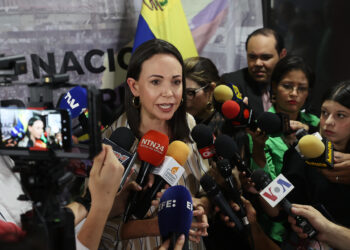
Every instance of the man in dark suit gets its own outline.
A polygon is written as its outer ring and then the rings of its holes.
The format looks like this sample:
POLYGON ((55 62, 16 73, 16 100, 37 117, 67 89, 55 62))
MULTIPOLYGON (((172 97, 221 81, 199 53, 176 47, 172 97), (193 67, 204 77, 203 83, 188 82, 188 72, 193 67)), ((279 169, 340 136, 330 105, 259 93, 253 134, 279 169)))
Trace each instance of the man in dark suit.
POLYGON ((284 46, 283 38, 272 29, 264 28, 256 30, 249 35, 246 41, 246 47, 248 67, 231 73, 226 73, 222 75, 222 81, 226 83, 232 83, 238 87, 244 97, 247 96, 249 105, 257 115, 268 110, 271 105, 269 92, 270 90, 270 77, 275 66, 279 60, 285 56, 287 52, 284 46))

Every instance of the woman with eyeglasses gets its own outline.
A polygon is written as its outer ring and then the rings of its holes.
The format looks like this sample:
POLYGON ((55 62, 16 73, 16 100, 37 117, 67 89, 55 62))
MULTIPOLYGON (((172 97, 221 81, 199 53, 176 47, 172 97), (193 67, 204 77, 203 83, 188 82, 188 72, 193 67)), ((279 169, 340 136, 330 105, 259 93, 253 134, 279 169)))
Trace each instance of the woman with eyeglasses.
POLYGON ((193 115, 197 123, 201 123, 208 124, 212 118, 215 112, 212 102, 214 88, 219 84, 220 80, 219 74, 217 69, 213 62, 209 59, 204 57, 192 57, 184 60, 184 68, 186 80, 186 89, 185 91, 187 99, 186 104, 186 111, 193 115))
MULTIPOLYGON (((290 148, 285 154, 284 159, 284 165, 282 169, 282 173, 295 187, 288 196, 289 200, 294 203, 311 205, 318 210, 331 221, 346 227, 350 227, 350 218, 349 214, 350 208, 350 203, 348 202, 350 198, 350 79, 338 84, 326 92, 322 102, 319 131, 322 136, 334 144, 334 168, 320 168, 307 165, 304 160, 294 148, 290 148)), ((292 245, 296 248, 302 244, 307 247, 305 240, 301 242, 297 241, 295 236, 292 245), (296 242, 301 244, 299 245, 294 243, 296 242)), ((323 240, 320 233, 315 237, 321 241, 323 240)), ((345 249, 349 249, 348 245, 345 249)))
MULTIPOLYGON (((271 77, 271 83, 272 89, 271 98, 272 106, 268 111, 274 113, 283 113, 289 116, 290 122, 290 126, 293 131, 303 128, 309 132, 316 131, 319 123, 319 118, 302 110, 308 97, 314 82, 314 78, 310 69, 301 57, 293 56, 286 56, 277 63, 271 77)), ((252 135, 251 148, 252 152, 251 169, 263 168, 270 175, 272 179, 276 178, 281 172, 283 164, 283 158, 284 154, 288 149, 296 140, 295 132, 287 135, 283 134, 273 137, 269 137, 264 133, 259 130, 255 132, 248 132, 252 135)), ((282 223, 274 223, 267 218, 266 222, 262 223, 269 232, 271 237, 277 242, 282 242, 284 231, 282 223)))

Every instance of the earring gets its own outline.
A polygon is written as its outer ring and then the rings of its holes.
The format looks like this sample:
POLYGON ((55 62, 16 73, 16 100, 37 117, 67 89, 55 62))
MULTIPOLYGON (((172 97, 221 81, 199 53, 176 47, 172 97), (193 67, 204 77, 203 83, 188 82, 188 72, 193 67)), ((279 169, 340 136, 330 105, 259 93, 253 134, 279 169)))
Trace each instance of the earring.
POLYGON ((136 109, 140 108, 140 98, 135 96, 132 98, 132 104, 136 109))
POLYGON ((206 105, 206 110, 207 110, 211 112, 215 109, 214 108, 212 102, 208 101, 206 105))

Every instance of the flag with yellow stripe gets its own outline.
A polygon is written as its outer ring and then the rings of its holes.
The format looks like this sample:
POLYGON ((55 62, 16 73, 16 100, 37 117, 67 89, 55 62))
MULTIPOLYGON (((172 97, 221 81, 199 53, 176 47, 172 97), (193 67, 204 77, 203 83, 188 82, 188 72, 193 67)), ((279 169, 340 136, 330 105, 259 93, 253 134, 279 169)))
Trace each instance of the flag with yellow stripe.
POLYGON ((198 56, 197 50, 182 7, 181 0, 143 0, 141 12, 138 23, 135 37, 133 50, 135 50, 139 45, 148 40, 156 38, 165 40, 171 43, 179 50, 185 60, 188 57, 198 56))

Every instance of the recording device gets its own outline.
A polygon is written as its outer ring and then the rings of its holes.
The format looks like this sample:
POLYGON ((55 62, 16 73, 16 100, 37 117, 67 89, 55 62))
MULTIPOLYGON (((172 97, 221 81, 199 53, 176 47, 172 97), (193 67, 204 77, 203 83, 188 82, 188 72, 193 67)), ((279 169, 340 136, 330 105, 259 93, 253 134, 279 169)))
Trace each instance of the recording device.
MULTIPOLYGON (((80 85, 86 89, 85 97, 89 114, 87 125, 89 133, 89 142, 85 144, 74 144, 71 139, 71 127, 72 119, 69 109, 54 109, 52 94, 53 90, 63 86, 58 83, 40 81, 23 85, 28 85, 30 94, 27 107, 0 108, 1 133, 0 154, 11 156, 15 163, 13 171, 20 173, 21 185, 25 194, 19 197, 23 200, 32 200, 33 210, 21 215, 22 228, 29 233, 34 232, 39 232, 47 249, 59 250, 64 249, 75 250, 74 223, 74 216, 70 210, 63 208, 70 199, 65 192, 74 179, 74 175, 65 169, 71 159, 91 159, 101 151, 100 110, 101 98, 99 93, 93 85, 80 85)), ((15 69, 25 57, 0 59, 0 78, 4 69, 14 74, 20 73, 15 69)), ((8 80, 7 85, 11 87, 12 82, 8 80)), ((76 102, 80 105, 82 99, 76 102)))
POLYGON ((232 100, 228 100, 223 103, 221 109, 221 113, 223 114, 224 118, 231 122, 232 125, 236 127, 248 127, 250 130, 255 131, 259 128, 264 132, 272 137, 281 135, 281 133, 287 135, 296 132, 290 129, 290 120, 288 115, 283 113, 279 113, 263 112, 256 118, 253 110, 249 108, 249 106, 244 103, 240 101, 237 102, 232 100))
POLYGON ((214 143, 217 154, 218 155, 225 159, 232 161, 232 164, 237 167, 237 169, 241 172, 245 171, 247 177, 251 177, 250 176, 252 172, 251 170, 245 161, 241 158, 238 147, 236 143, 230 136, 223 134, 219 136, 218 136, 214 143))
POLYGON ((130 129, 126 127, 119 127, 112 133, 109 139, 105 138, 101 141, 105 144, 112 146, 112 148, 119 161, 121 162, 125 169, 125 170, 122 177, 121 182, 119 189, 120 190, 122 189, 127 178, 130 172, 132 167, 135 160, 133 155, 129 152, 134 142, 135 138, 135 137, 130 129))
POLYGON ((42 110, 24 109, 4 108, 0 108, 0 121, 1 149, 10 149, 10 156, 13 152, 11 149, 13 146, 16 150, 33 151, 48 151, 49 149, 58 150, 60 149, 68 151, 71 147, 70 120, 69 112, 66 110, 42 110))
POLYGON ((224 178, 229 190, 228 194, 231 200, 237 203, 239 207, 239 211, 236 211, 238 215, 242 220, 244 226, 248 226, 249 222, 247 216, 243 203, 241 199, 241 195, 237 188, 237 185, 233 177, 232 172, 232 167, 228 159, 219 159, 216 164, 222 177, 224 178))
MULTIPOLYGON (((301 216, 294 215, 291 211, 292 205, 287 199, 282 196, 284 192, 288 191, 289 185, 288 181, 284 178, 279 179, 279 175, 274 181, 275 185, 268 188, 268 191, 264 192, 264 194, 260 193, 264 197, 266 197, 275 203, 278 201, 281 206, 289 215, 293 217, 296 221, 297 226, 303 229, 303 232, 307 234, 309 238, 313 238, 317 233, 313 226, 309 223, 307 219, 301 216), (279 199, 277 198, 281 198, 281 200, 279 199)), ((273 182, 270 177, 265 171, 261 169, 255 170, 251 176, 253 182, 255 182, 257 190, 265 189, 273 182)))
MULTIPOLYGON (((138 184, 143 187, 146 183, 146 178, 150 172, 153 167, 157 167, 164 161, 165 155, 168 149, 169 139, 166 135, 154 130, 150 130, 141 138, 137 148, 137 154, 141 161, 141 166, 138 174, 135 181, 138 184)), ((129 199, 128 205, 126 207, 123 220, 126 222, 134 212, 139 198, 140 192, 133 192, 129 199)))
POLYGON ((242 231, 243 230, 243 226, 240 220, 230 206, 224 197, 221 191, 212 177, 207 174, 206 174, 201 177, 200 182, 201 185, 209 197, 209 198, 213 200, 215 204, 219 207, 222 212, 229 217, 230 221, 234 222, 235 223, 235 227, 238 231, 242 231))
POLYGON ((219 103, 223 103, 228 100, 232 100, 233 96, 233 92, 231 88, 229 86, 225 85, 217 85, 219 86, 215 87, 213 94, 214 98, 215 101, 219 103))
POLYGON ((17 56, 0 57, 0 85, 6 84, 18 79, 18 75, 27 73, 27 67, 25 57, 24 55, 21 55, 17 56))
POLYGON ((170 244, 168 249, 173 250, 178 238, 181 234, 185 234, 185 241, 184 245, 182 249, 189 249, 188 243, 189 235, 189 231, 191 227, 192 220, 193 214, 193 209, 192 198, 190 193, 186 187, 180 185, 174 186, 167 189, 161 197, 160 202, 158 209, 158 223, 161 236, 163 242, 170 238, 170 244))
POLYGON ((145 216, 151 205, 152 200, 156 198, 157 193, 161 191, 165 184, 172 186, 176 185, 182 176, 185 171, 183 167, 188 157, 189 153, 189 147, 185 143, 181 141, 175 140, 169 145, 164 161, 160 167, 153 168, 152 172, 155 176, 154 183, 151 188, 146 190, 137 203, 139 204, 136 209, 134 215, 138 218, 142 218, 145 216))
MULTIPOLYGON (((224 118, 230 121, 233 126, 238 127, 244 127, 248 125, 248 124, 252 127, 256 124, 251 121, 255 120, 253 110, 249 108, 249 106, 244 103, 242 102, 244 101, 239 101, 237 102, 232 100, 228 100, 223 103, 221 109, 221 113, 223 114, 224 118)), ((252 128, 255 129, 257 128, 252 128)))
POLYGON ((278 113, 264 112, 257 118, 256 123, 256 127, 258 127, 267 134, 272 137, 279 136, 282 134, 287 135, 297 131, 293 131, 290 127, 290 120, 288 115, 280 112, 278 113))
POLYGON ((191 130, 191 135, 194 141, 196 142, 198 150, 204 160, 205 159, 212 158, 215 154, 215 150, 214 143, 215 139, 212 131, 210 127, 206 125, 202 124, 198 124, 191 130))
POLYGON ((318 132, 313 134, 306 134, 306 130, 299 130, 297 133, 300 139, 295 147, 296 151, 301 155, 301 157, 305 159, 305 163, 310 166, 322 168, 330 168, 330 169, 334 168, 334 144, 327 139, 322 137, 318 132))

